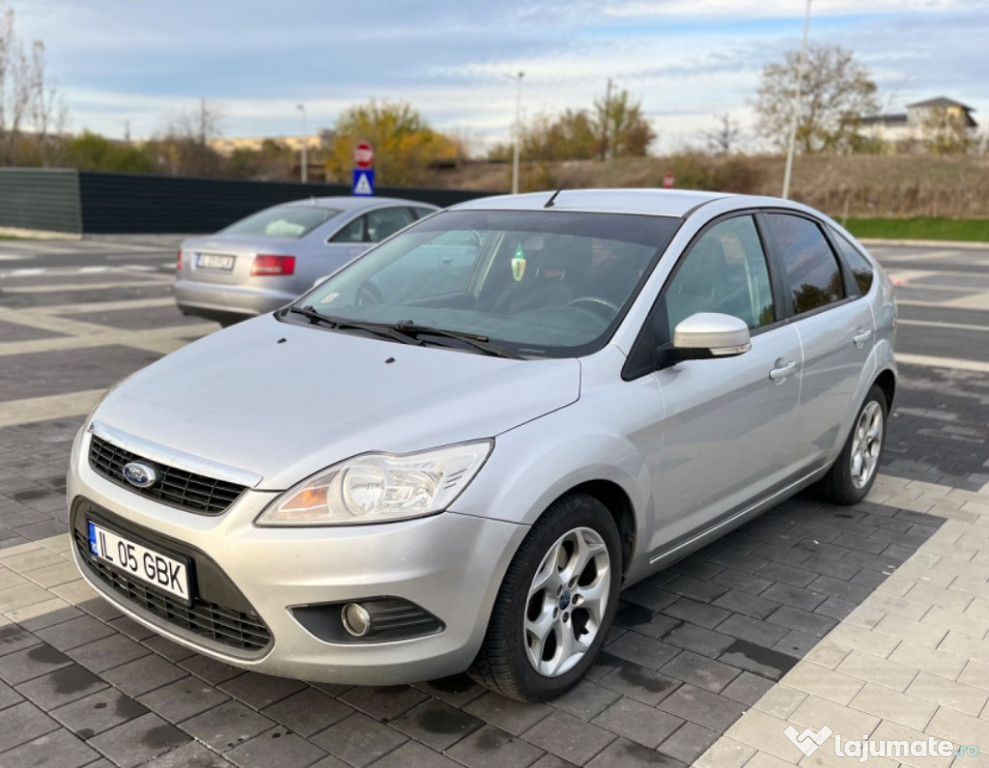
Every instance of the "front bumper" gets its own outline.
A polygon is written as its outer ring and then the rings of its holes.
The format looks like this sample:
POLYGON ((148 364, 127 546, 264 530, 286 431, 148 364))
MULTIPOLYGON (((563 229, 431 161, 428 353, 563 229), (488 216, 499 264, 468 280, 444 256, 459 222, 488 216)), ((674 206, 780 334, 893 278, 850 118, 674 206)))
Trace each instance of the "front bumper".
POLYGON ((271 635, 265 647, 242 650, 207 640, 141 607, 95 575, 83 547, 72 546, 76 562, 85 579, 118 609, 167 638, 225 663, 267 674, 323 682, 388 685, 433 679, 462 671, 469 666, 481 645, 490 613, 506 568, 527 530, 525 526, 448 512, 405 522, 359 526, 290 529, 256 527, 252 522, 276 494, 246 490, 223 515, 197 515, 144 497, 111 482, 93 470, 88 461, 90 434, 81 431, 74 444, 67 489, 76 531, 89 511, 101 509, 131 533, 173 554, 169 540, 182 547, 182 554, 200 552, 219 572, 207 583, 209 569, 198 567, 194 595, 206 591, 214 602, 237 603, 231 607, 246 614, 255 613, 271 635), (291 607, 361 600, 384 596, 395 597, 414 603, 440 620, 443 630, 426 636, 383 642, 329 642, 310 633, 292 616, 291 607))

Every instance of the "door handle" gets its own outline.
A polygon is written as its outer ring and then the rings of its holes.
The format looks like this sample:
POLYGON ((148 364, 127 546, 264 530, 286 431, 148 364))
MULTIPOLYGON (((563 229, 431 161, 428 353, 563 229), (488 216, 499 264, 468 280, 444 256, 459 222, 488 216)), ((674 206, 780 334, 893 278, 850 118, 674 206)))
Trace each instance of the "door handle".
POLYGON ((872 330, 865 330, 859 329, 855 336, 853 336, 853 342, 856 347, 861 347, 872 337, 872 330))
POLYGON ((785 362, 781 359, 775 362, 777 366, 769 371, 769 378, 774 381, 780 382, 795 371, 797 365, 796 361, 791 361, 785 362))

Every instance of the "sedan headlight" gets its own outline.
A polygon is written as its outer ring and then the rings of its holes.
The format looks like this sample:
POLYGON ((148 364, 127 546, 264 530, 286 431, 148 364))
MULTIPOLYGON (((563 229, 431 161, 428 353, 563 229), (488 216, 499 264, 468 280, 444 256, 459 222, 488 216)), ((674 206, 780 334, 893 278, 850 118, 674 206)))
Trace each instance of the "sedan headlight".
POLYGON ((355 457, 332 467, 286 492, 256 519, 257 525, 282 526, 350 525, 393 521, 423 516, 441 511, 448 507, 467 486, 485 461, 493 445, 491 440, 457 445, 406 455, 368 454, 355 457))

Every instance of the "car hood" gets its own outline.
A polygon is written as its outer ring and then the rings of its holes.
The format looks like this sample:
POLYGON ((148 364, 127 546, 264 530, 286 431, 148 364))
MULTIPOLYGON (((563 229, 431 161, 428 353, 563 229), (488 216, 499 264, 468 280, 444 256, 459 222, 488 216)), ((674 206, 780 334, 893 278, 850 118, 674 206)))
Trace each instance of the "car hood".
POLYGON ((107 396, 92 417, 101 424, 162 448, 158 460, 180 453, 254 473, 262 478, 254 487, 263 490, 282 490, 345 458, 371 451, 410 452, 458 442, 492 437, 574 402, 579 397, 580 365, 576 359, 512 360, 435 347, 412 346, 359 335, 284 323, 267 314, 194 342, 133 375, 107 396))

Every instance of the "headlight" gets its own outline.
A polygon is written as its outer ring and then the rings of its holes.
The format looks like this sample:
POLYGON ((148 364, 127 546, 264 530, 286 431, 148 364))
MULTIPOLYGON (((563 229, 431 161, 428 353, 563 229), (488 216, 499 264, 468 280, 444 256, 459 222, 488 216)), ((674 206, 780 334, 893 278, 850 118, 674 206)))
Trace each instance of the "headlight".
POLYGON ((284 526, 350 525, 393 521, 423 516, 445 510, 471 481, 491 451, 492 441, 457 445, 407 455, 369 454, 355 457, 332 467, 285 493, 257 518, 257 525, 284 526))

